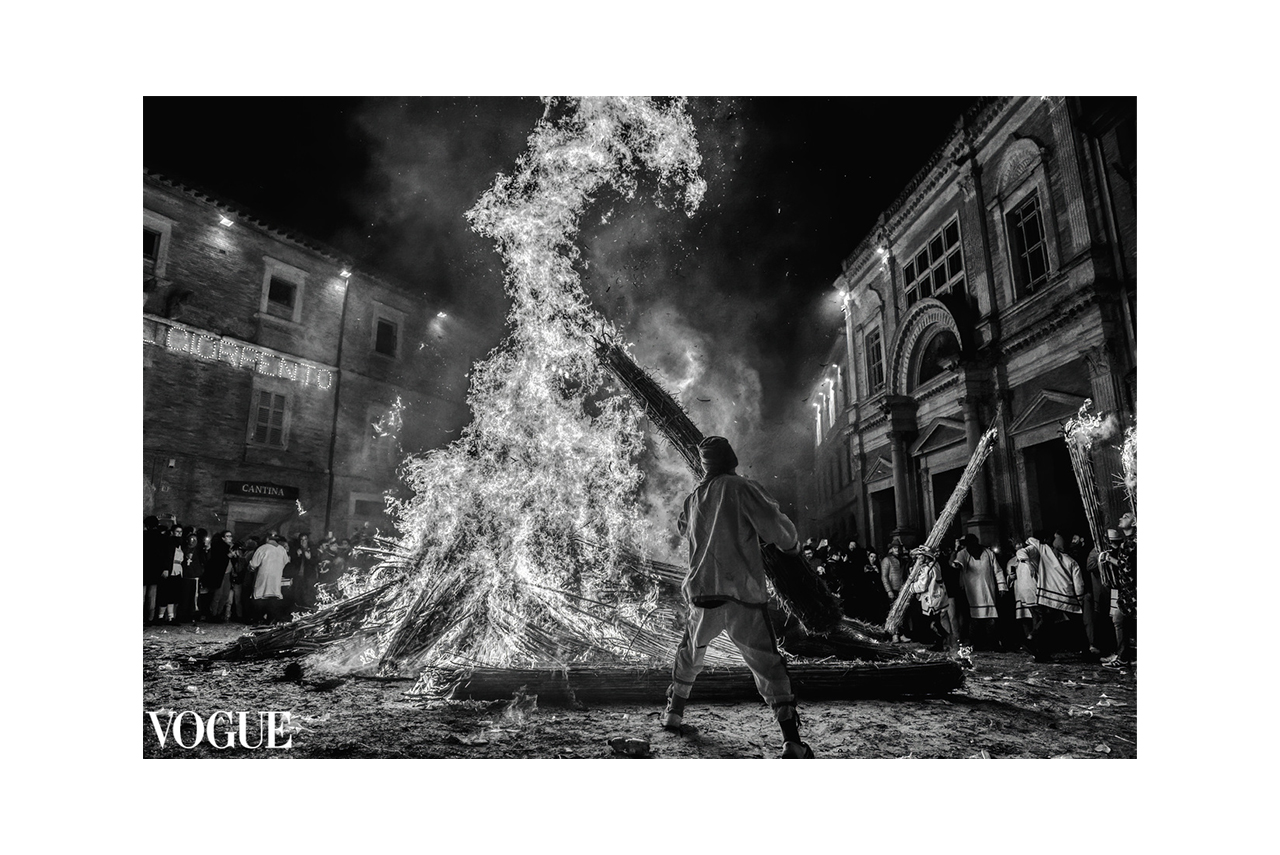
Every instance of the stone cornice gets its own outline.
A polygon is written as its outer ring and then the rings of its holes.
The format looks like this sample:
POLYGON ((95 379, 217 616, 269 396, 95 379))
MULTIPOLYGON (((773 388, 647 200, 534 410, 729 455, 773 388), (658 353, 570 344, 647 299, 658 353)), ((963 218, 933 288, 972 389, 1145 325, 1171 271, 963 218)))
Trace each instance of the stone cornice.
POLYGON ((1001 353, 1012 354, 1027 349, 1072 322, 1099 301, 1097 293, 1091 288, 1085 287, 1075 291, 1053 306, 1046 316, 1025 328, 1007 336, 1001 344, 1001 353))
POLYGON ((931 381, 932 384, 917 390, 913 393, 913 397, 919 402, 927 401, 942 394, 942 393, 955 387, 959 384, 960 380, 958 373, 952 372, 944 382, 935 382, 931 381))

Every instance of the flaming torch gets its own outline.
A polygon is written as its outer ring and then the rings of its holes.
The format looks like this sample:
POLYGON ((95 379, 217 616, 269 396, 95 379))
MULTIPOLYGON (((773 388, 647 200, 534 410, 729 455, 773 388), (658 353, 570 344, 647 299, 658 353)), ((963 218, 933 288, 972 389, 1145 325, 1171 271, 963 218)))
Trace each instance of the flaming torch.
POLYGON ((1086 399, 1074 419, 1070 419, 1063 425, 1063 433, 1068 449, 1073 471, 1079 488, 1094 544, 1106 544, 1103 512, 1099 498, 1092 454, 1095 443, 1113 436, 1117 428, 1114 414, 1104 417, 1088 412, 1092 406, 1092 399, 1086 399))

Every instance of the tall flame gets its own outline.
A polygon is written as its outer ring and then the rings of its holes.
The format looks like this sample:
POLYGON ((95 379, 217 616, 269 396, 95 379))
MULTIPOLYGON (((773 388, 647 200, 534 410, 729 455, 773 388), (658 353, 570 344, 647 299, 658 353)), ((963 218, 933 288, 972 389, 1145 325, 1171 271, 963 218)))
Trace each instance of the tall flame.
POLYGON ((637 465, 644 447, 638 412, 629 396, 613 394, 592 348, 592 336, 617 340, 617 330, 591 307, 573 265, 580 255, 574 244, 583 210, 605 189, 634 198, 642 169, 655 174, 663 191, 677 190, 690 214, 705 191, 693 126, 682 99, 550 99, 511 175, 500 175, 467 216, 476 232, 494 239, 505 263, 505 288, 512 302, 505 341, 473 369, 468 399, 474 419, 454 445, 407 460, 402 470, 414 496, 395 507, 402 536, 397 550, 410 556, 409 575, 392 611, 396 617, 362 654, 364 661, 433 663, 459 660, 506 666, 520 660, 565 661, 603 651, 613 656, 641 655, 646 646, 636 642, 661 616, 658 585, 623 557, 641 550, 652 535, 636 502, 643 476, 637 465))

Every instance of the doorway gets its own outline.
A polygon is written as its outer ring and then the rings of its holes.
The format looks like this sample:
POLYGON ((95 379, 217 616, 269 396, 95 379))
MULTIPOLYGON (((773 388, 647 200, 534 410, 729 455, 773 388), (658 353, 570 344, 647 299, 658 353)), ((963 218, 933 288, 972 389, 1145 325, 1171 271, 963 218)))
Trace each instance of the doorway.
POLYGON ((897 527, 896 511, 893 488, 888 488, 870 493, 870 511, 871 539, 869 544, 864 544, 868 548, 874 547, 880 555, 884 555, 893 535, 893 530, 897 527))
POLYGON ((1027 447, 1023 450, 1026 472, 1029 519, 1034 531, 1061 532, 1066 536, 1080 534, 1092 540, 1079 488, 1074 473, 1065 441, 1060 438, 1027 447))

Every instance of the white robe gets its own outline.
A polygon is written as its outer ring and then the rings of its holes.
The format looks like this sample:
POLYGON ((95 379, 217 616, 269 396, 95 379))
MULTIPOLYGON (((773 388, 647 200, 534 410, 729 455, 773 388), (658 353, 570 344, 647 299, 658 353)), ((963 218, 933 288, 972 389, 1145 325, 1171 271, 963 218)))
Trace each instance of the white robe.
POLYGON ((283 570, 288 561, 288 551, 275 543, 262 544, 255 552, 250 561, 250 567, 255 568, 257 572, 253 594, 254 599, 281 598, 283 570))
POLYGON ((961 549, 952 561, 960 568, 961 579, 969 605, 970 617, 976 619, 997 618, 997 593, 1006 590, 1002 575, 998 576, 996 570, 997 564, 994 552, 985 547, 977 558, 970 556, 967 550, 961 549))

